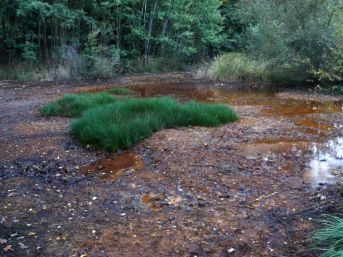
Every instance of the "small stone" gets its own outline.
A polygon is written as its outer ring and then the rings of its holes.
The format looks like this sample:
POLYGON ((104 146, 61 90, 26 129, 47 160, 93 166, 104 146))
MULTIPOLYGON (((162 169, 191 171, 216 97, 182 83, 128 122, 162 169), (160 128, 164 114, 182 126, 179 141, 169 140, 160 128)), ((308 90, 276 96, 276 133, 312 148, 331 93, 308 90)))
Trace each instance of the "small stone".
POLYGON ((321 201, 325 201, 327 197, 325 195, 319 194, 318 193, 317 198, 321 201))
POLYGON ((235 252, 236 250, 233 248, 231 248, 226 251, 230 254, 235 252))

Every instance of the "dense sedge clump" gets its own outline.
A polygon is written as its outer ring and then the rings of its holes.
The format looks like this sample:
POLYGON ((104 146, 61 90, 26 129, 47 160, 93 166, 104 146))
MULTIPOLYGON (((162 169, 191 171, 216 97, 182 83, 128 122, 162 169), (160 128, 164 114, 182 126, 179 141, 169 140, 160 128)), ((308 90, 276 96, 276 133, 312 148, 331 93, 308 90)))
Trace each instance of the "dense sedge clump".
POLYGON ((339 257, 343 255, 343 218, 334 216, 328 216, 327 219, 323 220, 322 223, 324 227, 318 231, 314 233, 313 238, 317 248, 322 251, 321 257, 339 257))
POLYGON ((155 132, 165 128, 169 128, 191 126, 202 126, 211 127, 220 125, 230 121, 234 121, 238 119, 237 115, 229 107, 222 105, 203 104, 192 101, 183 104, 174 99, 167 97, 158 98, 126 99, 119 100, 106 93, 100 93, 96 94, 69 94, 58 100, 43 107, 41 111, 44 116, 80 117, 72 123, 71 132, 82 144, 89 145, 93 145, 110 151, 114 151, 118 149, 126 149, 130 147, 134 144, 148 137, 155 132))
POLYGON ((89 93, 84 93, 82 94, 68 94, 56 101, 48 104, 41 109, 41 114, 44 116, 55 116, 72 117, 76 117, 80 116, 82 112, 89 109, 106 104, 113 103, 117 100, 112 96, 106 93, 99 93, 95 94, 89 93))
POLYGON ((118 149, 126 149, 150 136, 155 132, 165 128, 169 128, 191 126, 200 126, 213 127, 230 121, 234 121, 238 119, 237 115, 228 107, 221 105, 213 105, 197 103, 192 101, 184 104, 182 104, 172 98, 164 97, 163 98, 129 99, 91 109, 85 112, 80 119, 73 122, 71 132, 83 145, 92 145, 103 148, 109 151, 114 151, 118 149))

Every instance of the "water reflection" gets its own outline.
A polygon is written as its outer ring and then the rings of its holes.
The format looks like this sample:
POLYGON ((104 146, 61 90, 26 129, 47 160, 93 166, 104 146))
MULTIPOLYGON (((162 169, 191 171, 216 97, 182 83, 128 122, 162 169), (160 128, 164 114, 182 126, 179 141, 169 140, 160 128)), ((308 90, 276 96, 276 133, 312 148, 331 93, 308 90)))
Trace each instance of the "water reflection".
MULTIPOLYGON (((320 101, 286 98, 279 97, 277 92, 269 91, 261 91, 241 89, 227 89, 184 83, 173 83, 142 85, 130 87, 142 97, 164 96, 167 95, 183 100, 187 100, 192 99, 209 103, 217 103, 228 104, 238 106, 248 105, 261 107, 261 115, 268 116, 286 117, 296 125, 295 130, 308 134, 320 135, 324 141, 326 133, 338 126, 321 120, 317 114, 324 113, 336 113, 342 111, 343 101, 320 101)), ((266 138, 259 141, 245 144, 239 147, 240 151, 249 159, 255 159, 261 156, 265 158, 282 154, 287 154, 294 153, 301 155, 308 160, 305 176, 306 181, 313 184, 332 182, 336 180, 335 174, 342 173, 343 159, 343 138, 338 138, 330 140, 325 143, 316 143, 301 139, 283 138, 266 138), (308 152, 312 153, 308 156, 305 156, 308 152)))
MULTIPOLYGON (((310 100, 287 98, 282 97, 275 91, 248 90, 243 88, 237 89, 226 89, 212 86, 211 88, 208 83, 202 84, 198 84, 191 81, 171 82, 161 82, 157 81, 152 83, 128 86, 131 89, 136 92, 137 96, 144 97, 169 96, 177 98, 182 101, 193 99, 202 102, 227 104, 237 106, 259 106, 261 109, 261 116, 283 117, 294 123, 295 127, 294 130, 307 134, 319 135, 321 139, 325 141, 328 134, 332 128, 339 128, 342 126, 321 120, 318 114, 325 113, 333 113, 342 112, 343 108, 343 101, 325 101, 323 102, 310 100)), ((342 175, 343 157, 343 138, 338 138, 329 140, 324 143, 316 143, 302 139, 282 138, 271 139, 267 137, 257 142, 244 144, 240 148, 241 151, 247 158, 252 159, 290 153, 301 155, 308 160, 305 178, 308 182, 315 184, 335 181, 335 175, 342 175), (305 156, 309 151, 312 154, 305 156)), ((113 172, 113 165, 123 162, 117 159, 110 161, 111 165, 100 165, 110 167, 110 174, 116 174, 121 173, 122 168, 117 171, 113 172)), ((87 173, 94 173, 94 168, 92 169, 87 169, 87 173)))
POLYGON ((212 87, 183 82, 184 83, 168 83, 141 85, 137 85, 129 87, 132 90, 136 92, 139 96, 144 97, 169 96, 187 100, 191 99, 211 103, 218 103, 242 106, 243 105, 261 106, 263 115, 280 115, 290 117, 302 115, 322 113, 333 113, 342 111, 343 101, 330 101, 322 102, 311 100, 302 100, 290 98, 283 98, 278 96, 277 92, 273 91, 261 91, 242 89, 228 89, 212 87))
POLYGON ((329 140, 326 144, 322 145, 317 143, 313 143, 311 149, 312 152, 308 167, 305 173, 305 179, 309 182, 315 184, 324 183, 328 183, 332 182, 337 179, 338 175, 343 175, 343 136, 335 139, 329 140))

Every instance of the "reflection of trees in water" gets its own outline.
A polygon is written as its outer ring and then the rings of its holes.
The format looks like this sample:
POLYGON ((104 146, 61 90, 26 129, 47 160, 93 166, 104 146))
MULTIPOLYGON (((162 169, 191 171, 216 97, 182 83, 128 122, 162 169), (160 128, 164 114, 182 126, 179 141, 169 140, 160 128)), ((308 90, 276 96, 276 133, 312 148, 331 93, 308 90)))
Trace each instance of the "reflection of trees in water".
POLYGON ((343 162, 343 137, 342 137, 331 140, 327 143, 328 150, 330 154, 340 161, 343 162))
POLYGON ((333 171, 343 168, 343 137, 330 140, 324 145, 316 143, 312 145, 311 149, 312 153, 311 159, 310 161, 311 175, 316 182, 326 182, 332 178, 333 178, 333 171))

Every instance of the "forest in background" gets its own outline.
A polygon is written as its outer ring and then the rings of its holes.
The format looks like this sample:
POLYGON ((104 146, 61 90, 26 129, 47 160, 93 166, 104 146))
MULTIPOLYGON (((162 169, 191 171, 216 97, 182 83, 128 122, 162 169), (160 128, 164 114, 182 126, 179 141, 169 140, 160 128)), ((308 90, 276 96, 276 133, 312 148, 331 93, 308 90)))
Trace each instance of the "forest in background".
POLYGON ((84 0, 1 0, 0 9, 0 78, 5 79, 36 80, 75 80, 109 78, 125 72, 152 72, 180 70, 199 67, 198 75, 225 80, 288 84, 309 82, 322 85, 335 85, 339 89, 343 79, 343 0, 285 0, 202 0, 84 0))

